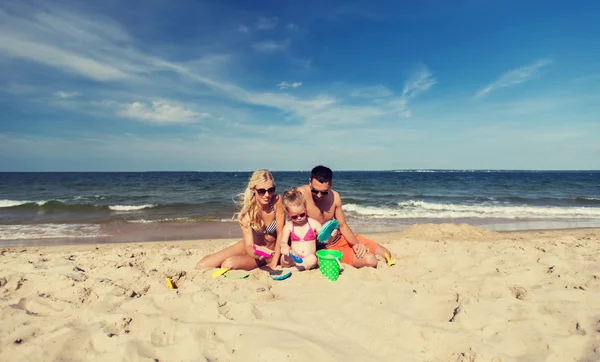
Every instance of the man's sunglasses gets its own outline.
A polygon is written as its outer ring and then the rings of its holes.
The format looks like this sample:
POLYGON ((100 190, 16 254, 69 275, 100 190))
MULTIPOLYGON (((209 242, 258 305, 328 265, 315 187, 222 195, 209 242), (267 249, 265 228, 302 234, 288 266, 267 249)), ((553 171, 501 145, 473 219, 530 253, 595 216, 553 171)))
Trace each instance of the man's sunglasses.
POLYGON ((311 188, 311 192, 315 195, 318 195, 319 193, 323 195, 323 196, 328 195, 329 191, 327 190, 323 191, 314 189, 315 188, 311 188))
POLYGON ((256 189, 256 193, 257 192, 259 196, 264 196, 268 191, 269 195, 273 195, 275 193, 276 187, 274 186, 268 189, 260 188, 261 189, 256 189))
POLYGON ((289 215, 292 220, 300 219, 305 217, 306 216, 306 212, 302 212, 302 213, 294 215, 289 215))

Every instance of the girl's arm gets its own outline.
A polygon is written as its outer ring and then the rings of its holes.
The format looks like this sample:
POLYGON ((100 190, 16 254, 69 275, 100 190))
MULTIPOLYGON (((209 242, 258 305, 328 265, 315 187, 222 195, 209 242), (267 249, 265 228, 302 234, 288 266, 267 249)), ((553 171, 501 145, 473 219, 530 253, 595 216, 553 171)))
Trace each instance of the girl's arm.
POLYGON ((280 254, 289 255, 290 248, 289 245, 289 238, 291 231, 290 222, 286 223, 281 234, 281 236, 278 240, 278 245, 280 245, 280 254))
POLYGON ((315 219, 309 218, 310 225, 313 227, 314 234, 318 236, 319 233, 322 227, 322 224, 316 220, 315 219))
POLYGON ((282 198, 278 195, 276 195, 276 201, 274 207, 275 211, 276 225, 277 236, 276 243, 274 249, 274 253, 268 266, 272 268, 272 269, 276 267, 281 255, 280 245, 282 240, 287 240, 280 237, 283 233, 284 226, 285 222, 285 213, 283 207, 282 198))
POLYGON ((322 224, 316 220, 311 218, 309 218, 309 221, 312 227, 313 227, 313 230, 317 235, 322 227, 322 224))

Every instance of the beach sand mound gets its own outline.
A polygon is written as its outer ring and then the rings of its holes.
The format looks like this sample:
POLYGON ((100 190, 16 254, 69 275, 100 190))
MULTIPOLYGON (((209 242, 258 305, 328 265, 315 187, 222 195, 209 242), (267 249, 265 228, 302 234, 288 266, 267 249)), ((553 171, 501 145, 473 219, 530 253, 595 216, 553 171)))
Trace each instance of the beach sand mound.
POLYGON ((501 234, 487 229, 466 224, 416 224, 399 233, 402 237, 409 238, 433 241, 452 240, 487 241, 498 239, 501 234))

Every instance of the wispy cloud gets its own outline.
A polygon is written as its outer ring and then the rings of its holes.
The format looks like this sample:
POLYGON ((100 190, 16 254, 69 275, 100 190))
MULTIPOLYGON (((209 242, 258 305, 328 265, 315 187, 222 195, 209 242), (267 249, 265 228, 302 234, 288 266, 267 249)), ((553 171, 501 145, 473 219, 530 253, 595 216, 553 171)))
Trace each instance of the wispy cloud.
POLYGON ((59 98, 66 99, 76 97, 80 95, 80 93, 76 92, 70 92, 58 91, 54 93, 54 96, 59 98))
POLYGON ((249 32, 249 28, 247 26, 243 25, 240 25, 237 27, 237 31, 244 33, 248 33, 249 32))
POLYGON ((386 87, 382 85, 374 85, 376 86, 371 86, 360 88, 356 88, 351 91, 350 94, 351 97, 368 98, 382 98, 389 97, 393 95, 392 91, 386 87))
POLYGON ((437 83, 437 79, 433 77, 433 74, 428 68, 424 67, 418 71, 406 81, 403 90, 402 97, 404 100, 408 100, 412 99, 421 93, 427 90, 437 83))
POLYGON ((253 44, 253 48, 259 52, 270 53, 284 50, 288 47, 289 41, 278 42, 269 40, 270 41, 264 41, 253 44))
POLYGON ((408 107, 409 103, 415 99, 420 94, 426 91, 436 84, 437 84, 437 80, 433 75, 433 73, 426 67, 424 66, 414 73, 405 81, 401 97, 392 99, 389 103, 395 113, 405 117, 411 117, 412 113, 408 107))
POLYGON ((296 24, 292 23, 288 23, 286 26, 286 29, 292 31, 297 31, 299 28, 300 27, 296 24))
POLYGON ((268 30, 273 28, 276 27, 277 23, 278 23, 279 19, 278 17, 260 17, 256 25, 256 28, 260 30, 268 30))
POLYGON ((191 110, 168 102, 163 100, 156 100, 148 104, 141 102, 135 102, 122 106, 122 110, 117 113, 124 117, 135 119, 161 125, 183 123, 192 123, 211 115, 207 113, 198 113, 191 110))
POLYGON ((300 82, 296 82, 288 83, 287 81, 283 81, 276 85, 281 89, 296 88, 302 85, 302 83, 300 82))
POLYGON ((97 81, 106 81, 135 80, 138 74, 147 71, 147 64, 137 52, 131 48, 132 38, 116 24, 109 19, 90 19, 71 12, 56 9, 44 10, 32 8, 26 15, 16 16, 0 10, 0 54, 36 62, 97 81))
POLYGON ((481 97, 495 90, 520 84, 535 78, 539 77, 540 74, 539 69, 552 63, 552 60, 546 59, 542 59, 532 64, 508 71, 500 76, 499 78, 476 93, 474 97, 481 97))
MULTIPOLYGON (((18 14, 0 12, 0 56, 23 59, 53 68, 73 77, 96 81, 92 95, 85 91, 86 97, 69 98, 63 96, 59 105, 70 110, 106 116, 107 110, 118 116, 154 124, 176 124, 193 123, 208 117, 216 119, 223 117, 232 122, 255 121, 248 114, 252 112, 251 107, 243 108, 238 105, 263 106, 283 112, 290 119, 305 124, 365 124, 383 116, 409 115, 406 103, 437 82, 425 67, 407 81, 401 97, 390 102, 368 105, 352 105, 338 95, 320 91, 308 96, 297 96, 246 89, 217 70, 230 59, 227 55, 206 56, 195 60, 176 62, 144 50, 144 44, 133 38, 118 24, 110 19, 99 17, 90 18, 88 14, 66 12, 58 8, 46 9, 32 8, 18 14), (189 97, 197 97, 198 102, 189 102, 189 97), (203 102, 204 96, 209 96, 212 102, 203 102), (116 86, 121 90, 117 95, 113 90, 116 86), (215 99, 222 108, 214 107, 215 99), (103 87, 106 83, 111 91, 103 87)), ((290 43, 267 41, 253 45, 256 50, 271 52, 285 49, 290 43)), ((284 81, 276 85, 281 89, 293 89, 302 86, 301 82, 284 81)), ((370 89, 382 95, 387 92, 379 86, 370 89)))

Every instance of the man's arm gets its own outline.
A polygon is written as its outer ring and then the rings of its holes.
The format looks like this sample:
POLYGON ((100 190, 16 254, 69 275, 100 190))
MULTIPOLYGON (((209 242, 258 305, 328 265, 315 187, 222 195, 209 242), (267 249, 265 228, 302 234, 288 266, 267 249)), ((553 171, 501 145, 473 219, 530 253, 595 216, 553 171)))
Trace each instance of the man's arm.
POLYGON ((342 208, 342 203, 341 198, 338 193, 334 191, 335 217, 339 224, 339 229, 341 233, 352 247, 357 257, 361 258, 366 252, 366 248, 363 244, 359 243, 350 227, 347 225, 342 208))

